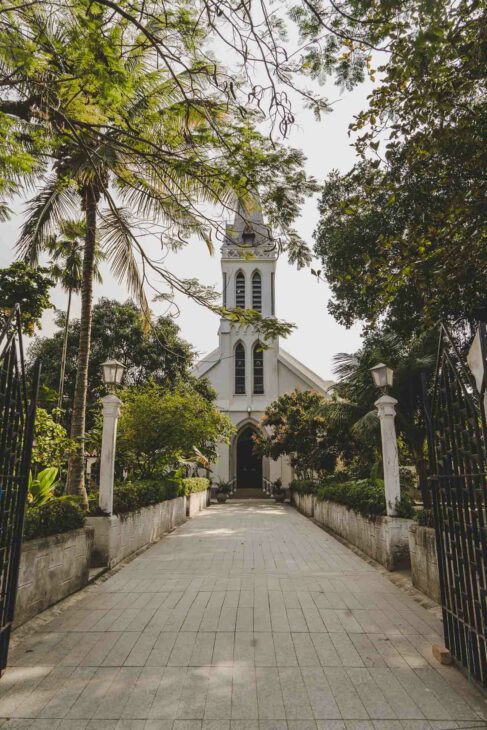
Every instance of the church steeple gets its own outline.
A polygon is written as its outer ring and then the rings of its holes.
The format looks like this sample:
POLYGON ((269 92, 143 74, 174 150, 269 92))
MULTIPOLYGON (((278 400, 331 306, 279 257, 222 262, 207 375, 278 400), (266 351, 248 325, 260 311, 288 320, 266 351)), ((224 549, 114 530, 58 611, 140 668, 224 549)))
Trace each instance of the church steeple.
POLYGON ((226 230, 225 245, 236 245, 247 249, 261 246, 272 247, 272 240, 270 228, 264 224, 262 208, 259 197, 257 193, 253 193, 246 200, 240 199, 238 200, 233 223, 226 226, 226 230))
POLYGON ((221 249, 223 284, 223 304, 230 308, 236 307, 254 309, 260 312, 266 317, 274 316, 274 280, 277 250, 273 241, 270 228, 265 224, 261 205, 258 194, 254 193, 246 199, 237 201, 233 224, 227 225, 225 240, 221 249))

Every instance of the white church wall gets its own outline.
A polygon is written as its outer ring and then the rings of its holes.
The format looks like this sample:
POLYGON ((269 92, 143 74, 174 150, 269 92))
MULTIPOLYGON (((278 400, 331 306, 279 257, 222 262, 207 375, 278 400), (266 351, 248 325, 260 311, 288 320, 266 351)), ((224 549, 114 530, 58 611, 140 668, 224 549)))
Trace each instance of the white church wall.
POLYGON ((302 391, 309 390, 315 390, 321 393, 321 389, 318 387, 313 388, 304 378, 300 378, 296 373, 292 371, 279 361, 278 365, 279 395, 291 392, 297 388, 302 391))

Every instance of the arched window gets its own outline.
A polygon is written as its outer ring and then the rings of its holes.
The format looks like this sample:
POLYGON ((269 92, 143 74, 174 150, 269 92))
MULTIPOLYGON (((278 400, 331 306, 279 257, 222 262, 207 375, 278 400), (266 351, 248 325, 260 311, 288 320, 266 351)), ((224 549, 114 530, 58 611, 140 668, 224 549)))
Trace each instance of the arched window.
POLYGON ((253 352, 253 390, 254 394, 264 394, 264 352, 260 343, 258 342, 254 345, 253 352))
POLYGON ((235 350, 235 394, 245 394, 246 390, 245 355, 245 349, 242 343, 237 343, 235 350))
POLYGON ((254 271, 252 278, 252 308, 260 313, 262 310, 262 280, 261 275, 258 271, 254 271))
POLYGON ((245 277, 242 271, 237 273, 235 281, 235 307, 245 308, 245 277))

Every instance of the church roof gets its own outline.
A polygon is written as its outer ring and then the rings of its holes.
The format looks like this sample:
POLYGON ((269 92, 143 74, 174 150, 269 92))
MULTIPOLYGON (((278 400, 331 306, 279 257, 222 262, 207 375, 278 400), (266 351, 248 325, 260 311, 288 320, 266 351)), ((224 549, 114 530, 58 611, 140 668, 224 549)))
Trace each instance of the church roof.
POLYGON ((281 347, 279 347, 278 360, 289 369, 308 383, 311 389, 317 388, 326 393, 331 389, 335 382, 330 380, 325 380, 281 347))

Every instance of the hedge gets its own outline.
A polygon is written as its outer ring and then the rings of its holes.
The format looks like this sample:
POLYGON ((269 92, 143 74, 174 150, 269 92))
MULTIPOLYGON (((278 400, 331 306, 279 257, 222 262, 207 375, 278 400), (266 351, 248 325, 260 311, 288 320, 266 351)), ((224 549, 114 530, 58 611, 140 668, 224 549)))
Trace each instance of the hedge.
POLYGON ((113 508, 114 514, 121 514, 138 510, 144 507, 160 503, 160 502, 178 497, 184 495, 184 490, 180 479, 160 479, 121 482, 114 486, 113 503, 113 508))
POLYGON ((209 489, 210 483, 207 478, 199 477, 195 477, 191 478, 186 478, 182 480, 182 485, 184 490, 184 494, 188 496, 192 493, 201 492, 205 491, 209 489))
POLYGON ((290 483, 290 487, 291 491, 295 492, 302 495, 308 495, 310 494, 315 495, 319 484, 318 482, 310 479, 304 479, 302 480, 294 480, 290 483))
MULTIPOLYGON (((343 477, 338 474, 323 479, 320 483, 307 481, 299 482, 293 482, 291 486, 293 490, 303 494, 314 494, 320 500, 332 501, 345 506, 367 517, 382 516, 386 515, 386 504, 383 480, 366 479, 343 481, 343 477)), ((410 518, 415 513, 410 499, 406 494, 401 499, 397 509, 398 516, 410 518)))
POLYGON ((298 494, 307 495, 311 494, 316 495, 319 487, 324 485, 340 483, 348 481, 353 481, 349 473, 345 471, 338 471, 333 474, 326 477, 321 478, 321 480, 311 479, 293 480, 290 485, 290 489, 298 494))
POLYGON ((77 505, 71 502, 65 500, 53 499, 38 507, 27 508, 25 513, 23 539, 28 540, 71 531, 83 527, 85 520, 85 515, 81 508, 77 505))

